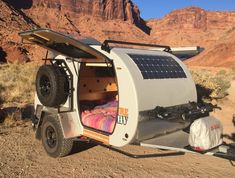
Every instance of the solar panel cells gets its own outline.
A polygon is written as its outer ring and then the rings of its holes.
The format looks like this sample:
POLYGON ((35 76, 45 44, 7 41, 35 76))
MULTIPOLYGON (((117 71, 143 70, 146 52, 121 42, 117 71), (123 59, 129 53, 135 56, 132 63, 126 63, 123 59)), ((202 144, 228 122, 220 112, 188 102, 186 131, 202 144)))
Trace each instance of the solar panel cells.
POLYGON ((168 56, 150 55, 132 54, 128 54, 130 57, 135 63, 141 72, 142 75, 144 79, 167 79, 172 78, 186 78, 186 75, 181 67, 173 58, 168 56))

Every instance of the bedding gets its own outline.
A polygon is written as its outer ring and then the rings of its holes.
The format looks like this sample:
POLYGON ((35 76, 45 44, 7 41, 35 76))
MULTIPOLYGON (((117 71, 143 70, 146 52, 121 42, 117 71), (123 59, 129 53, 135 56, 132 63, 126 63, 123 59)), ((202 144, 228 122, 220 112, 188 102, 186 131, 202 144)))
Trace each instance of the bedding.
POLYGON ((116 119, 117 113, 117 108, 118 104, 117 100, 113 100, 115 101, 111 101, 105 104, 96 106, 94 109, 90 110, 86 110, 82 112, 82 121, 84 125, 95 129, 110 133, 113 131, 116 119))

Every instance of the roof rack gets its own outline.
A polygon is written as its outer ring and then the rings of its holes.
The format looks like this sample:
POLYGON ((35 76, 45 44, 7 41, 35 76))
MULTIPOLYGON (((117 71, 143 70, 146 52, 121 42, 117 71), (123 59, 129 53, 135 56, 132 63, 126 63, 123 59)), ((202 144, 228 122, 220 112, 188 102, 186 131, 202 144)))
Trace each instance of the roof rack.
POLYGON ((161 48, 165 48, 164 51, 169 52, 171 52, 171 50, 170 46, 163 45, 151 44, 140 43, 130 42, 121 41, 111 40, 106 40, 102 43, 101 48, 101 49, 109 53, 110 53, 111 49, 111 47, 109 45, 110 43, 115 44, 133 45, 138 46, 143 46, 154 47, 161 48))

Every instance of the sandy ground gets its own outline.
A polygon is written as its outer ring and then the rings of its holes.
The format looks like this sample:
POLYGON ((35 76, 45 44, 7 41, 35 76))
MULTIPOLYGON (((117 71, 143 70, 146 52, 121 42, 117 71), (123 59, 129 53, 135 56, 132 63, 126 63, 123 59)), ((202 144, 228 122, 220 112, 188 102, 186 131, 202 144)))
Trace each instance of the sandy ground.
MULTIPOLYGON (((125 156, 101 146, 92 145, 85 143, 81 143, 74 146, 73 154, 64 158, 55 159, 48 156, 43 149, 41 142, 36 140, 29 121, 19 121, 16 126, 8 127, 0 126, 0 177, 84 177, 166 177, 220 177, 235 177, 235 166, 232 166, 229 161, 214 157, 188 153, 184 155, 165 157, 153 157, 136 159, 125 156)), ((231 94, 225 99, 218 104, 222 107, 222 111, 217 111, 212 114, 221 119, 225 127, 225 133, 234 133, 235 129, 231 122, 232 118, 232 113, 235 113, 235 81, 232 81, 232 86, 229 91, 231 94)), ((129 146, 123 149, 139 154, 166 153, 162 151, 134 146, 129 146)))
POLYGON ((235 80, 232 80, 231 82, 231 86, 228 90, 229 95, 227 97, 220 101, 218 101, 218 105, 223 109, 221 110, 217 110, 213 113, 211 114, 213 115, 221 120, 223 124, 224 128, 224 133, 228 134, 235 133, 235 129, 233 125, 231 123, 233 115, 234 113, 235 115, 235 80))
MULTIPOLYGON (((0 177, 169 177, 235 177, 235 167, 232 166, 229 161, 214 157, 206 156, 195 154, 187 154, 179 156, 143 158, 138 159, 130 158, 100 146, 94 146, 89 148, 87 144, 78 145, 75 150, 84 149, 84 150, 64 158, 55 159, 48 157, 44 151, 40 142, 34 139, 34 135, 29 122, 21 124, 20 126, 5 129, 1 129, 0 142, 0 177)), ((139 154, 148 153, 161 153, 161 151, 133 146, 125 148, 139 154)))

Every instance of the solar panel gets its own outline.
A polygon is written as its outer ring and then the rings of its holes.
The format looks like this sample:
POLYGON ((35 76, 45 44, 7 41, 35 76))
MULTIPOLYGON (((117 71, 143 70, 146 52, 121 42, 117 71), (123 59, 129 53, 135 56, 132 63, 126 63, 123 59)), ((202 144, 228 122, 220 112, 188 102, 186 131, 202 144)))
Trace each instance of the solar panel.
POLYGON ((186 78, 186 75, 182 68, 173 58, 168 56, 150 55, 130 54, 128 54, 130 57, 135 63, 141 72, 142 75, 144 79, 159 79, 186 78))

